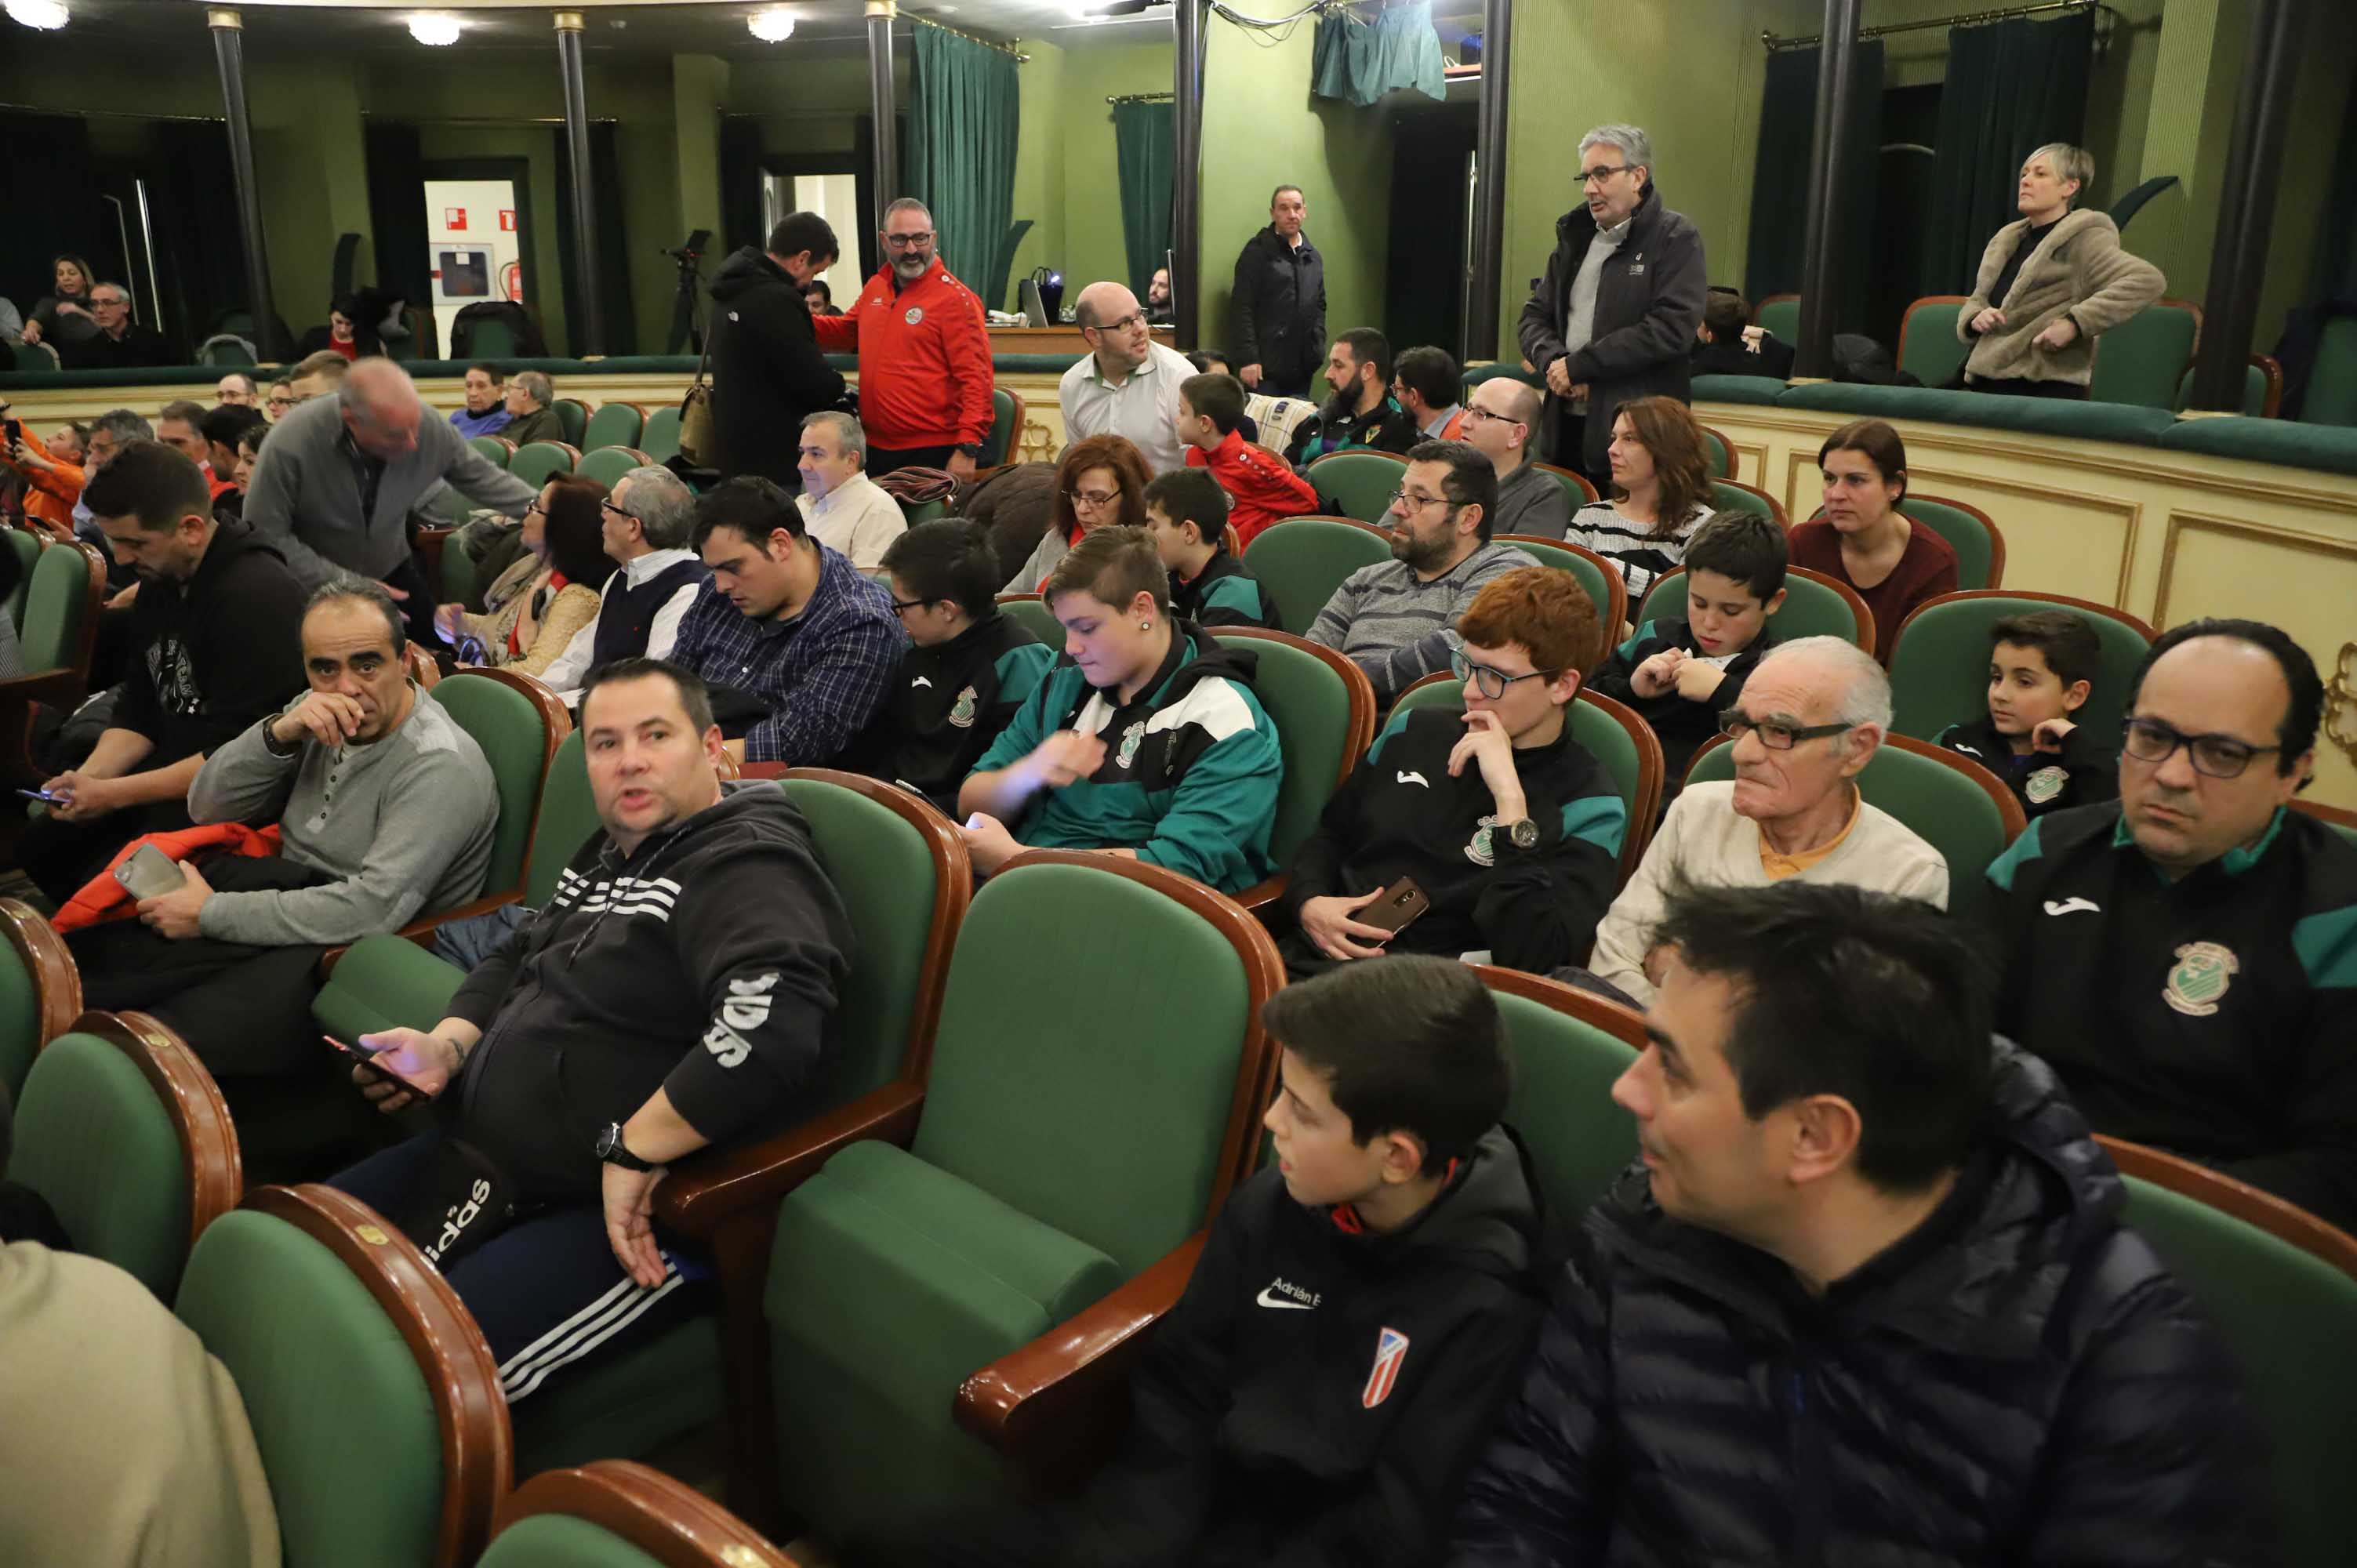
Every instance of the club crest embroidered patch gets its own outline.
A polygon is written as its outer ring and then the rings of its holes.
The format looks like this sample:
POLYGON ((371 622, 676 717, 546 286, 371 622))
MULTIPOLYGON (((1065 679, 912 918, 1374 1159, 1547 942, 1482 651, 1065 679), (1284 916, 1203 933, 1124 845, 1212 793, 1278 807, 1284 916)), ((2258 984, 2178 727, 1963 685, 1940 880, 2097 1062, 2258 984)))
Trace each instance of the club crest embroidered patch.
POLYGON ((2190 1017, 2214 1015, 2233 975, 2239 972, 2239 961, 2230 950, 2218 943, 2203 941, 2186 944, 2176 949, 2177 965, 2168 972, 2162 998, 2173 1009, 2190 1017))
POLYGON ((920 325, 924 318, 924 313, 921 307, 912 306, 905 312, 904 318, 905 323, 911 326, 920 325))
POLYGON ((977 705, 977 693, 974 686, 968 684, 959 693, 947 716, 949 725, 961 728, 969 728, 974 723, 977 705))
POLYGON ((1493 866, 1495 863, 1492 832, 1501 824, 1501 819, 1494 815, 1484 815, 1480 819, 1478 827, 1463 852, 1469 860, 1485 868, 1493 866))
POLYGON ((2042 805, 2059 797, 2067 784, 2068 775, 2061 767, 2047 767, 2032 771, 2024 781, 2024 794, 2030 803, 2042 805))
POLYGON ((1116 757, 1117 766, 1125 770, 1132 768, 1146 733, 1146 725, 1141 721, 1131 724, 1125 731, 1116 757))
POLYGON ((1410 1345, 1408 1337, 1386 1326, 1380 1330, 1373 1365, 1362 1392, 1362 1407, 1372 1410, 1383 1402, 1393 1391, 1410 1345))

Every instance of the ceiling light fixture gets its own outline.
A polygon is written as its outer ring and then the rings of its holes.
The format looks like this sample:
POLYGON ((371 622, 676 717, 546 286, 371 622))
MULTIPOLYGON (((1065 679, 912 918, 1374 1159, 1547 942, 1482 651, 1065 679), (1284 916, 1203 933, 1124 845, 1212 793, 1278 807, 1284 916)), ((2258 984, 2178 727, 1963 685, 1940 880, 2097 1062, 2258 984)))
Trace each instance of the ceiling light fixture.
POLYGON ((419 13, 407 17, 407 27, 414 39, 421 45, 439 47, 454 44, 461 33, 461 23, 457 16, 445 13, 419 13))
POLYGON ((68 7, 59 0, 6 0, 5 14, 24 27, 39 30, 53 30, 64 27, 69 18, 68 7))
POLYGON ((791 13, 782 9, 771 9, 752 13, 747 19, 748 29, 752 36, 764 42, 776 43, 784 41, 791 36, 795 28, 796 19, 791 13))

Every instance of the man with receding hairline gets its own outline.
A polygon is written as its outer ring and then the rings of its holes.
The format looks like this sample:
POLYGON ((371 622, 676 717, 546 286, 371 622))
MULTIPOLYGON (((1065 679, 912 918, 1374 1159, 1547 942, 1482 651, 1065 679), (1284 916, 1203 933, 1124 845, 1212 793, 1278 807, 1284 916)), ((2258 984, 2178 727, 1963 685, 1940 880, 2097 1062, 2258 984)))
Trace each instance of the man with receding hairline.
POLYGON ((1074 304, 1074 319, 1092 352, 1063 372, 1057 393, 1069 443, 1101 435, 1120 435, 1139 447, 1152 473, 1160 474, 1180 467, 1185 453, 1173 426, 1179 406, 1179 384, 1195 372, 1186 357, 1153 338, 1146 312, 1128 288, 1115 281, 1101 281, 1082 288, 1074 304))
POLYGON ((432 626, 433 597, 412 555, 407 523, 411 509, 436 482, 447 482, 474 503, 519 517, 535 499, 534 489, 482 456, 447 420, 429 416, 408 373, 391 360, 369 358, 350 367, 333 396, 307 401, 283 417, 259 456, 243 507, 243 518, 279 550, 300 580, 313 587, 347 574, 375 582, 403 606, 413 639, 430 648, 441 640, 432 626))
POLYGON ((1508 376, 1493 376, 1476 386, 1469 396, 1463 416, 1464 439, 1491 459, 1498 482, 1497 513, 1492 532, 1562 540, 1566 536, 1574 508, 1558 477, 1536 466, 1534 446, 1542 405, 1536 390, 1508 376))

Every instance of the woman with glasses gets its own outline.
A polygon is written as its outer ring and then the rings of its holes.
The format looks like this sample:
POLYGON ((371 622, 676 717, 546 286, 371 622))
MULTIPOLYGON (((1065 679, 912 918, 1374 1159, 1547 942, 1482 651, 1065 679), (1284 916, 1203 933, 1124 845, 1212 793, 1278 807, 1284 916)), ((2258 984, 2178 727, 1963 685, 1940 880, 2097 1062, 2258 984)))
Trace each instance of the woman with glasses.
POLYGON ((1085 534, 1104 527, 1144 527, 1144 489, 1152 476, 1141 451, 1128 438, 1110 434, 1088 437, 1067 447, 1057 467, 1049 524, 1036 548, 1000 591, 1007 593, 1038 593, 1059 561, 1085 534))
POLYGON ((1608 451, 1612 499, 1585 506, 1574 513, 1565 539, 1612 560, 1624 576, 1631 607, 1641 604, 1655 578, 1679 566, 1693 532, 1711 514, 1713 499, 1702 430, 1682 400, 1657 395, 1624 403, 1613 417, 1608 451))
POLYGON ((487 611, 477 615, 457 604, 446 604, 436 612, 436 626, 464 663, 511 668, 537 678, 578 633, 596 619, 600 607, 600 589, 615 566, 603 552, 601 510, 608 502, 608 488, 594 479, 568 475, 551 479, 522 516, 521 532, 525 553, 493 582, 486 596, 487 611))

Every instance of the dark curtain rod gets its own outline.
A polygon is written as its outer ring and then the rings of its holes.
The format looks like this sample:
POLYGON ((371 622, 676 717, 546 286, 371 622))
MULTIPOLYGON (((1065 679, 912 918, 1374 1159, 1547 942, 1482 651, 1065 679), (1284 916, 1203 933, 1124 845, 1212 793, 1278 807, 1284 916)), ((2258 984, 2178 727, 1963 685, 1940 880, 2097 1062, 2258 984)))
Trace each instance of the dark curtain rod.
POLYGON ((1175 94, 1168 91, 1110 95, 1104 101, 1110 105, 1130 102, 1175 102, 1175 94))
MULTIPOLYGON (((1862 40, 1919 30, 1980 25, 2022 16, 2084 10, 2111 15, 2115 20, 2120 13, 2099 0, 2046 0, 2042 3, 1862 28, 1857 35, 1862 40)), ((1780 38, 1763 31, 1760 38, 1769 50, 1811 47, 1822 43, 1822 35, 1780 38)))

